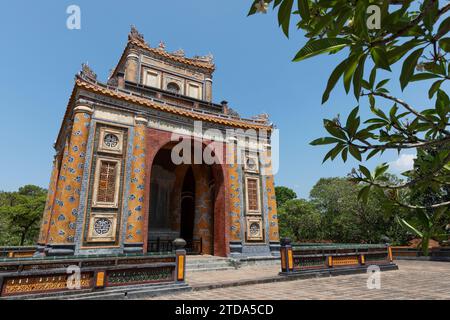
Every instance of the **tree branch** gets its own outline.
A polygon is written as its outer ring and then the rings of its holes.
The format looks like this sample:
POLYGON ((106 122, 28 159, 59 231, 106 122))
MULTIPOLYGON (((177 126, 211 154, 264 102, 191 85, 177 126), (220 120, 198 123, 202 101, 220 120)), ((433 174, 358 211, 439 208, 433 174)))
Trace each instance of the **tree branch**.
MULTIPOLYGON (((450 135, 449 137, 438 140, 436 140, 420 142, 414 143, 416 142, 406 142, 406 144, 401 143, 399 144, 394 144, 374 145, 367 142, 367 145, 364 145, 356 144, 353 142, 347 142, 351 145, 357 148, 362 149, 366 151, 369 150, 378 149, 382 150, 393 149, 411 149, 422 148, 434 145, 444 144, 448 142, 450 142, 450 135)), ((360 141, 359 139, 356 140, 360 141)))
POLYGON ((450 136, 450 132, 444 129, 441 129, 435 126, 437 125, 431 120, 427 118, 422 114, 416 110, 411 106, 407 103, 402 100, 381 92, 377 92, 371 91, 371 92, 367 94, 363 93, 362 96, 372 95, 379 96, 397 103, 401 105, 406 109, 419 118, 424 121, 431 124, 440 131, 446 135, 450 136))
POLYGON ((392 185, 384 184, 373 181, 367 181, 367 179, 364 179, 364 183, 365 182, 373 186, 384 189, 395 190, 405 189, 406 188, 414 185, 424 180, 429 179, 431 178, 429 177, 435 177, 438 172, 448 163, 450 162, 450 152, 442 162, 442 164, 433 170, 429 172, 425 175, 415 178, 407 182, 397 185, 392 185))
POLYGON ((440 203, 431 205, 429 206, 417 206, 405 204, 400 202, 396 201, 397 204, 403 207, 411 209, 423 209, 421 210, 430 209, 436 209, 447 206, 450 206, 450 201, 440 203))
MULTIPOLYGON (((370 44, 372 46, 384 45, 405 34, 406 33, 412 28, 419 24, 423 19, 425 15, 432 6, 437 1, 435 0, 429 2, 428 6, 414 19, 407 25, 403 28, 384 39, 378 40, 370 44)), ((450 10, 450 3, 439 10, 437 14, 436 19, 437 19, 442 15, 448 11, 450 10)))

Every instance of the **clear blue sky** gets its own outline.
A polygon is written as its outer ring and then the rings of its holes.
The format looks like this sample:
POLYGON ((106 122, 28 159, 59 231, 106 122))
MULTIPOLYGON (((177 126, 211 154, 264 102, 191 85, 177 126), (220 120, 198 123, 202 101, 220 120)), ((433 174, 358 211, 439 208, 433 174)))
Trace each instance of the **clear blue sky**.
MULTIPOLYGON (((324 117, 332 118, 338 113, 345 115, 357 104, 352 96, 346 96, 341 83, 335 90, 327 106, 320 106, 321 96, 329 75, 338 62, 338 56, 319 57, 300 63, 292 63, 291 59, 305 42, 301 35, 294 32, 290 40, 286 39, 278 28, 274 13, 246 18, 251 1, 186 0, 116 1, 53 0, 39 1, 15 0, 3 6, 0 12, 1 69, 0 86, 0 190, 14 190, 25 184, 34 184, 47 187, 54 153, 53 146, 72 88, 74 76, 79 70, 82 62, 88 62, 102 80, 106 80, 109 70, 115 66, 125 46, 130 25, 134 23, 152 46, 156 46, 162 39, 170 52, 183 47, 188 55, 214 53, 217 69, 214 79, 214 100, 218 102, 224 99, 230 102, 230 106, 245 116, 267 112, 280 130, 281 140, 280 170, 276 178, 277 184, 291 187, 302 197, 307 197, 311 188, 321 177, 344 176, 357 164, 353 160, 344 165, 340 160, 322 165, 322 160, 327 148, 309 146, 309 142, 325 134, 321 124, 324 117), (72 4, 80 5, 82 14, 82 30, 71 30, 66 29, 66 8, 72 4)), ((409 88, 402 97, 414 104, 426 103, 425 86, 409 88)), ((399 157, 393 152, 382 159, 376 158, 368 164, 372 168, 381 161, 394 161, 399 157)))

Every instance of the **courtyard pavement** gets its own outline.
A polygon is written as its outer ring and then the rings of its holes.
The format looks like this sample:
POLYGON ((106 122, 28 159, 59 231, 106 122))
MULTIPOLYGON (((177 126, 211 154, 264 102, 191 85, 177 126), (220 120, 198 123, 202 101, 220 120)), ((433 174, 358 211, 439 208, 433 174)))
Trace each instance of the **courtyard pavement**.
POLYGON ((190 273, 188 283, 193 287, 195 291, 173 295, 169 295, 153 298, 163 300, 167 299, 188 300, 318 300, 341 299, 361 299, 368 300, 391 299, 450 299, 450 263, 446 262, 414 261, 396 261, 400 270, 381 272, 381 289, 367 289, 367 283, 368 275, 364 274, 347 275, 331 277, 313 278, 288 281, 237 286, 231 286, 231 283, 244 280, 269 278, 278 275, 279 266, 257 266, 246 267, 236 270, 190 273), (227 286, 223 288, 206 289, 207 285, 227 286))

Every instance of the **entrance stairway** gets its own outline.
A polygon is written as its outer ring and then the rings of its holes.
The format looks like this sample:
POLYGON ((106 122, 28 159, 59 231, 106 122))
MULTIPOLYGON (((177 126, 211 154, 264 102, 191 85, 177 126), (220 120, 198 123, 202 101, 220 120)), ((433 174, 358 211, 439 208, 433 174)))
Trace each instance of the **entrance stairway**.
POLYGON ((186 263, 186 271, 188 274, 192 272, 218 271, 230 270, 234 270, 235 268, 230 262, 229 258, 218 257, 206 255, 200 256, 187 256, 186 263))

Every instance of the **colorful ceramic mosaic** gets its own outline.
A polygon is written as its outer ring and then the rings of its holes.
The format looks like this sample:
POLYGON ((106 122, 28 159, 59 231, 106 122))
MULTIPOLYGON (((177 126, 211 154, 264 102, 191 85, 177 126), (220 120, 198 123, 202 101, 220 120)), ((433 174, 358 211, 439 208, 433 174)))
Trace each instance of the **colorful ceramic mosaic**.
MULTIPOLYGON (((227 171, 228 173, 228 184, 227 189, 229 192, 228 197, 229 201, 230 215, 230 241, 241 241, 241 220, 240 222, 242 204, 240 195, 242 191, 241 185, 243 185, 239 179, 239 164, 230 164, 227 171)), ((229 146, 227 152, 229 158, 233 157, 233 153, 235 154, 235 149, 233 146, 229 146)), ((236 158, 234 155, 234 160, 236 158)))
POLYGON ((53 210, 50 231, 49 243, 68 244, 74 243, 75 228, 78 215, 78 209, 80 197, 82 178, 85 163, 86 147, 90 126, 91 114, 83 108, 80 111, 75 113, 74 118, 72 131, 68 147, 63 157, 63 166, 58 183, 58 189, 53 210))
POLYGON ((50 225, 50 220, 53 206, 56 193, 56 188, 59 172, 59 162, 57 157, 55 157, 49 185, 45 208, 43 216, 42 221, 38 243, 45 245, 47 240, 48 233, 50 225))
POLYGON ((266 190, 268 202, 268 210, 269 232, 269 240, 274 242, 279 241, 279 231, 277 211, 277 207, 275 191, 274 178, 272 174, 271 151, 267 150, 263 153, 264 159, 264 171, 266 182, 266 190))
POLYGON ((135 129, 133 143, 133 149, 131 161, 131 178, 129 191, 127 229, 125 242, 130 244, 133 243, 143 243, 144 241, 144 220, 144 216, 145 180, 145 158, 146 154, 145 150, 146 126, 144 123, 137 123, 135 129))

